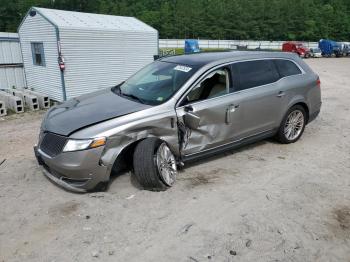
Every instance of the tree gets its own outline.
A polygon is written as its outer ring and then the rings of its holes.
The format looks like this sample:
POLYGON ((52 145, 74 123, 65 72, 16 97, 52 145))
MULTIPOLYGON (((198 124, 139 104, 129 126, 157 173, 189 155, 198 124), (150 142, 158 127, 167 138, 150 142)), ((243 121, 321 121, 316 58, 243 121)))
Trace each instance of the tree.
POLYGON ((274 40, 298 40, 317 41, 322 38, 332 38, 336 40, 350 40, 350 0, 344 0, 287 0, 93 0, 14 0, 10 1, 0 0, 0 31, 15 32, 21 21, 30 7, 35 6, 68 10, 127 16, 134 16, 154 27, 158 30, 161 38, 196 38, 229 39, 274 40))

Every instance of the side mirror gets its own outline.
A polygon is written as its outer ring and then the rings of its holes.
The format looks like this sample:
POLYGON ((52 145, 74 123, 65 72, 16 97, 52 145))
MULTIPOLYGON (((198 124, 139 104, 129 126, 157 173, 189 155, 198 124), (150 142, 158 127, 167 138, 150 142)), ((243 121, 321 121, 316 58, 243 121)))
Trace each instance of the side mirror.
POLYGON ((193 113, 193 109, 192 107, 188 107, 188 109, 185 108, 186 113, 185 114, 183 117, 185 125, 191 129, 194 130, 198 128, 200 124, 200 117, 193 113), (189 109, 191 108, 192 110, 189 109))

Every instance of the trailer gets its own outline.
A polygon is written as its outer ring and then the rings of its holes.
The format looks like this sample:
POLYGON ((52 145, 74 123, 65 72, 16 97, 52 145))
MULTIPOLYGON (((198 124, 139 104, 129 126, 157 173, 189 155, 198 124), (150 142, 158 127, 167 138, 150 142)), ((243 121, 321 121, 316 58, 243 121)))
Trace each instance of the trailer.
POLYGON ((341 55, 341 46, 336 42, 331 40, 325 39, 321 39, 319 42, 319 48, 320 48, 322 52, 322 56, 329 57, 333 56, 340 57, 341 55))

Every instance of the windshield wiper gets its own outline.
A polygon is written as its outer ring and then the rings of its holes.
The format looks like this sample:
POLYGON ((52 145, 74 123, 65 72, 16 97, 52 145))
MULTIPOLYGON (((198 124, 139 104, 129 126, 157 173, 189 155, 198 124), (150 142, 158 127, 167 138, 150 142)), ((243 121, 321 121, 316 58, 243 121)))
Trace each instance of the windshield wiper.
POLYGON ((142 99, 132 94, 124 93, 122 92, 121 87, 121 85, 125 82, 122 82, 122 83, 118 85, 113 88, 113 92, 114 92, 120 96, 125 97, 132 98, 130 99, 136 100, 141 103, 144 104, 146 104, 142 99))
POLYGON ((141 103, 144 104, 144 101, 140 98, 132 94, 130 94, 122 93, 120 89, 120 95, 123 96, 128 97, 134 100, 136 100, 141 103))
POLYGON ((124 81, 119 84, 113 87, 112 90, 113 92, 119 95, 121 95, 121 85, 126 81, 124 81))

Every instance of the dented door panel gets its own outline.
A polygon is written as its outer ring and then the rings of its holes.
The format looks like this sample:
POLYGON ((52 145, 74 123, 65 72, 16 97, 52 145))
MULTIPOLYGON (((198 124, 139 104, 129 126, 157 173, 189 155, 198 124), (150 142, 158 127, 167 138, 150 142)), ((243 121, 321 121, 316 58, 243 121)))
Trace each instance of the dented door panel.
POLYGON ((237 130, 239 130, 239 124, 241 116, 241 113, 239 109, 239 101, 233 93, 219 97, 210 99, 180 107, 176 111, 178 119, 180 146, 181 155, 187 155, 196 153, 228 143, 235 140, 238 136, 237 130), (192 128, 186 124, 185 118, 188 113, 193 114, 199 117, 199 124, 198 128, 192 128), (187 112, 186 107, 192 106, 191 112, 187 112))

